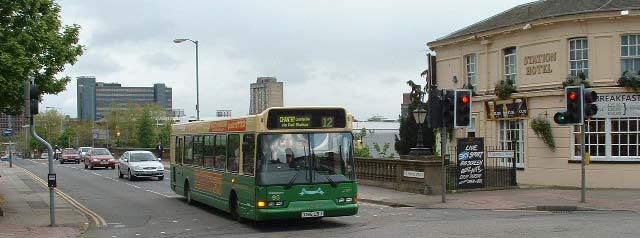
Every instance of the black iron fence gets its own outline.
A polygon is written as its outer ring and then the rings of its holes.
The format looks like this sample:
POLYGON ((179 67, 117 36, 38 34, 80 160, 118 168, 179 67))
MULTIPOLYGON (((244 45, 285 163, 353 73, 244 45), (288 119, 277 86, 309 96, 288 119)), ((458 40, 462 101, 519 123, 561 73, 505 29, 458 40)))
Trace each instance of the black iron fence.
MULTIPOLYGON (((505 157, 489 157, 487 151, 514 151, 512 150, 506 150, 499 146, 485 146, 484 166, 483 177, 483 188, 502 188, 512 186, 517 186, 516 170, 515 157, 511 158, 505 157)), ((446 172, 447 174, 447 190, 459 190, 460 172, 456 147, 454 146, 449 147, 449 148, 446 172)))

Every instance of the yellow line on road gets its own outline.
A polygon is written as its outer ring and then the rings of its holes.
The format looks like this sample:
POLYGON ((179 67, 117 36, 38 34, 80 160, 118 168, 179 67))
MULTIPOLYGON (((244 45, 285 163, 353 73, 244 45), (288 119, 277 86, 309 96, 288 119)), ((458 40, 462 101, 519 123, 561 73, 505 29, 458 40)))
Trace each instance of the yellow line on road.
MULTIPOLYGON (((54 187, 54 191, 61 197, 78 210, 90 217, 93 220, 97 227, 102 227, 107 225, 105 220, 100 216, 65 193, 54 187)), ((23 168, 20 168, 33 178, 37 182, 43 186, 43 187, 48 188, 48 184, 42 179, 36 175, 29 171, 23 168)))

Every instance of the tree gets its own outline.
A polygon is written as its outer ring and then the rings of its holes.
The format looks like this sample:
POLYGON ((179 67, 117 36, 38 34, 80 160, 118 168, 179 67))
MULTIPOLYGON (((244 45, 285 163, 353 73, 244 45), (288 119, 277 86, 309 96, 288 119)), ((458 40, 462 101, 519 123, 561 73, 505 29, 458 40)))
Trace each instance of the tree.
MULTIPOLYGON (((401 155, 407 155, 412 147, 415 147, 417 135, 418 126, 416 123, 412 113, 409 113, 407 117, 400 118, 400 122, 399 137, 395 135, 395 143, 394 147, 397 153, 401 155)), ((414 83, 414 82, 410 80, 406 82, 411 88, 411 104, 409 107, 409 112, 411 112, 416 109, 418 105, 422 100, 425 94, 421 86, 414 83)), ((432 128, 427 128, 426 124, 422 124, 423 138, 423 142, 425 146, 433 148, 434 142, 434 133, 432 128)))
POLYGON ((143 108, 142 113, 136 124, 137 130, 137 146, 143 148, 150 148, 155 147, 155 132, 153 126, 153 120, 151 116, 150 110, 147 108, 143 108))
POLYGON ((56 94, 64 90, 70 80, 68 76, 56 78, 57 74, 63 71, 67 64, 74 64, 83 52, 83 46, 78 44, 80 25, 62 26, 60 15, 60 6, 52 0, 36 0, 22 1, 0 0, 0 94, 2 98, 0 102, 0 113, 19 115, 23 109, 23 82, 33 75, 42 93, 51 94, 56 94))

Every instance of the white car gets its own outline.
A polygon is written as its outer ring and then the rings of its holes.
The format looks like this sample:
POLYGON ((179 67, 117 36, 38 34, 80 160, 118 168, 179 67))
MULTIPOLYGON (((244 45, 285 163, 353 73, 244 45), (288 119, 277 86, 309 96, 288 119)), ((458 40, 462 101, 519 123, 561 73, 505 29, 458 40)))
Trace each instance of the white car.
POLYGON ((164 167, 158 158, 152 153, 148 151, 126 151, 120 158, 118 162, 118 177, 122 178, 126 175, 129 180, 135 180, 136 178, 149 177, 155 177, 159 180, 164 180, 164 167))
POLYGON ((86 153, 91 149, 93 148, 91 147, 79 147, 78 150, 80 157, 81 161, 82 160, 86 157, 86 153))

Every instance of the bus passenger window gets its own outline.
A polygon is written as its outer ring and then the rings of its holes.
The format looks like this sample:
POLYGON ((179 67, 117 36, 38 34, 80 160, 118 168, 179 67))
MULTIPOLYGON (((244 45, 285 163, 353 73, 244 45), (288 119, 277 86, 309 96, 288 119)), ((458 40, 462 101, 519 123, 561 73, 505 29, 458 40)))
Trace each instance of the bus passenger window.
POLYGON ((201 136, 193 136, 193 165, 196 166, 203 166, 203 137, 201 136))
POLYGON ((254 135, 252 134, 246 134, 243 136, 242 151, 242 156, 243 162, 242 160, 243 168, 243 173, 247 175, 253 175, 254 173, 254 135))
POLYGON ((210 135, 206 136, 204 136, 204 150, 203 148, 204 156, 204 167, 210 169, 214 168, 214 136, 210 135))
POLYGON ((227 140, 226 135, 215 135, 214 158, 215 156, 214 163, 214 168, 220 170, 225 170, 226 164, 226 154, 227 140))
POLYGON ((175 149, 176 147, 175 156, 175 163, 179 164, 183 164, 183 138, 181 137, 176 137, 176 144, 175 149))
POLYGON ((183 160, 184 164, 189 165, 193 164, 193 143, 192 136, 185 136, 185 155, 183 160))
POLYGON ((240 139, 239 135, 235 134, 230 134, 232 135, 228 135, 227 156, 227 171, 237 173, 239 170, 239 164, 238 159, 239 161, 240 143, 240 139))

